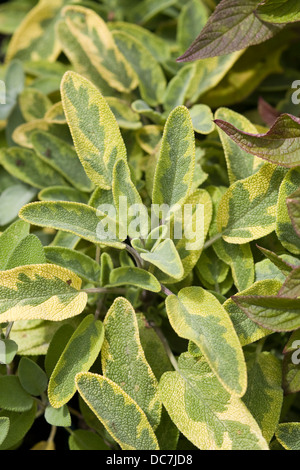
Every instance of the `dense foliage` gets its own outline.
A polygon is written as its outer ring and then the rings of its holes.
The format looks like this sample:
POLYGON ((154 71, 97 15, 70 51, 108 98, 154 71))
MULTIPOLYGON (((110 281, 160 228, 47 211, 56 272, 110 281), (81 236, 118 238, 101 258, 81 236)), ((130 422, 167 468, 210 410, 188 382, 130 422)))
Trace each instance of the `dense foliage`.
POLYGON ((13 0, 0 4, 1 56, 0 81, 0 449, 169 450, 300 450, 300 99, 299 6, 297 0, 140 0, 52 0, 13 0))

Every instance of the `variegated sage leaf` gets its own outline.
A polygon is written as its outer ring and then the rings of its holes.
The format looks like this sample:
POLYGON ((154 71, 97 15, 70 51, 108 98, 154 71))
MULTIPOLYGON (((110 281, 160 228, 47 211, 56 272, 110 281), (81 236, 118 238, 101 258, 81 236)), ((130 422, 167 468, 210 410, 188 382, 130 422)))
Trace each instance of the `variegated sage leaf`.
POLYGON ((166 204, 171 208, 176 205, 182 205, 186 199, 189 193, 193 179, 195 163, 195 140, 192 122, 188 109, 183 106, 179 106, 171 112, 165 126, 162 141, 160 148, 160 153, 155 172, 154 181, 153 193, 152 197, 153 203, 159 205, 166 204))
POLYGON ((166 372, 162 377, 159 384, 161 398, 171 418, 183 434, 196 446, 202 450, 268 450, 268 446, 256 422, 240 398, 232 395, 222 387, 208 365, 204 358, 195 358, 188 353, 184 353, 179 360, 179 371, 173 372, 166 372))
POLYGON ((300 168, 291 168, 285 176, 280 186, 277 208, 276 227, 276 233, 279 240, 287 250, 294 254, 300 254, 300 238, 293 225, 289 213, 289 206, 286 201, 300 186, 300 168))
POLYGON ((63 79, 61 87, 62 99, 64 109, 74 142, 75 148, 85 170, 90 179, 97 185, 105 189, 111 189, 113 167, 118 159, 122 159, 126 160, 126 149, 118 125, 114 116, 108 105, 98 89, 93 84, 83 77, 73 72, 67 72, 63 79))
POLYGON ((161 404, 158 394, 158 383, 147 361, 140 341, 138 324, 135 312, 130 303, 124 298, 117 298, 113 304, 107 314, 104 321, 105 333, 105 337, 101 355, 103 375, 117 384, 139 405, 146 415, 149 422, 154 429, 157 427, 160 421, 161 409, 161 404))
POLYGON ((50 403, 53 408, 59 408, 66 404, 76 392, 75 377, 77 373, 88 371, 96 359, 102 347, 104 336, 104 331, 103 324, 100 320, 95 320, 93 315, 89 315, 84 318, 70 338, 63 351, 50 377, 48 388, 48 395, 50 403))
POLYGON ((115 441, 120 445, 123 450, 159 450, 157 439, 151 426, 144 412, 132 398, 118 385, 106 377, 86 372, 88 373, 81 373, 76 376, 76 387, 81 396, 93 412, 98 418, 115 441))
POLYGON ((161 288, 160 284, 153 274, 142 269, 135 267, 127 266, 124 266, 113 269, 110 273, 109 282, 107 285, 111 287, 116 286, 129 285, 138 287, 142 289, 148 290, 152 292, 160 292, 161 288))
POLYGON ((236 244, 241 244, 264 237, 273 231, 276 225, 276 217, 278 194, 279 187, 286 173, 285 169, 276 166, 272 164, 266 163, 257 173, 243 180, 238 181, 231 185, 222 198, 218 209, 217 224, 218 231, 226 242, 236 244))
POLYGON ((58 321, 75 316, 81 313, 86 306, 87 298, 87 293, 80 292, 81 282, 80 278, 70 271, 59 266, 48 264, 42 264, 40 265, 30 265, 18 267, 10 270, 0 272, 0 314, 1 322, 23 320, 30 320, 41 319, 54 321, 58 321))
POLYGON ((281 445, 287 450, 300 450, 300 423, 294 422, 296 423, 291 422, 287 423, 282 423, 278 425, 276 432, 276 436, 281 445))
POLYGON ((244 357, 242 349, 232 323, 226 311, 213 294, 200 287, 188 287, 180 290, 178 296, 172 295, 168 296, 166 300, 166 306, 167 312, 171 325, 179 336, 192 341, 198 346, 205 357, 208 363, 222 384, 232 395, 239 396, 243 396, 246 390, 247 384, 246 369, 244 357))

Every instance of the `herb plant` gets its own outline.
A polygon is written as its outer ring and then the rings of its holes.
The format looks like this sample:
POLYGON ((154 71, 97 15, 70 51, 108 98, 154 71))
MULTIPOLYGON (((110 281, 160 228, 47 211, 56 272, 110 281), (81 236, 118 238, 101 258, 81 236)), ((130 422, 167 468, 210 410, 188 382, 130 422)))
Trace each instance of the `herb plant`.
POLYGON ((297 0, 185 0, 124 0, 80 1, 12 0, 0 5, 1 55, 0 143, 0 449, 71 450, 300 450, 300 104, 299 6, 297 0))

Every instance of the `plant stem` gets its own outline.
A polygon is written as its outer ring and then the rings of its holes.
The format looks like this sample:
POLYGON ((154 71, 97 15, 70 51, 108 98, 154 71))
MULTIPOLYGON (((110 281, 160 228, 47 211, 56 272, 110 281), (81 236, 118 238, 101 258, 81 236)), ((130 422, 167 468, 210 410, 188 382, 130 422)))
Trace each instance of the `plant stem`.
POLYGON ((167 287, 162 284, 161 285, 161 290, 164 294, 168 296, 170 295, 174 295, 172 291, 170 291, 167 287))
POLYGON ((92 288, 82 289, 81 292, 89 293, 93 294, 93 293, 97 294, 98 293, 106 294, 110 293, 115 294, 122 294, 126 293, 126 289, 122 288, 106 288, 100 287, 98 288, 92 288))
POLYGON ((9 336, 14 323, 15 322, 10 322, 7 327, 6 330, 5 337, 7 340, 9 336))
POLYGON ((143 261, 142 259, 135 249, 129 245, 126 244, 126 249, 133 257, 135 261, 138 268, 143 268, 143 261))
POLYGON ((168 342, 160 328, 154 325, 153 324, 153 328, 157 334, 161 341, 167 354, 170 361, 174 368, 177 372, 180 372, 178 365, 178 363, 168 343, 168 342))
POLYGON ((222 238, 222 233, 218 233, 206 242, 203 247, 204 250, 212 245, 217 241, 222 238))

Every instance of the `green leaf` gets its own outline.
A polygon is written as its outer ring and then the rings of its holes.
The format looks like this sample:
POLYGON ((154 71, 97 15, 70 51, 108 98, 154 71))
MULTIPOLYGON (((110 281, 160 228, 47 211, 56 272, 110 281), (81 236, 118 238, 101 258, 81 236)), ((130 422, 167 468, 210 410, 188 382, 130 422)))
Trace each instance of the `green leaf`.
POLYGON ((247 6, 242 0, 222 0, 210 17, 200 34, 184 54, 176 60, 180 62, 189 61, 224 55, 235 51, 244 49, 249 46, 261 43, 275 35, 281 28, 278 26, 262 22, 255 14, 257 8, 261 0, 251 0, 247 2, 247 6))
POLYGON ((183 54, 184 52, 196 38, 201 30, 205 25, 208 19, 208 10, 205 4, 196 0, 190 0, 184 4, 178 17, 177 36, 177 43, 179 46, 179 51, 183 54))
POLYGON ((142 124, 138 115, 131 107, 130 103, 124 100, 114 97, 106 97, 106 100, 109 106, 115 117, 120 128, 126 129, 130 129, 134 130, 142 127, 142 124))
POLYGON ((74 149, 61 139, 54 136, 47 132, 41 131, 36 131, 31 136, 33 147, 39 157, 51 166, 76 188, 80 191, 90 192, 94 187, 93 183, 88 178, 74 149))
POLYGON ((282 385, 286 395, 292 393, 296 393, 300 391, 300 361, 299 357, 300 347, 300 330, 296 330, 291 335, 288 342, 285 347, 283 353, 284 353, 283 366, 283 376, 282 385))
POLYGON ((10 422, 9 418, 4 416, 5 417, 0 417, 0 445, 2 444, 6 437, 8 433, 10 425, 10 422))
POLYGON ((0 408, 11 411, 19 412, 23 412, 27 411, 32 408, 33 403, 33 399, 28 392, 26 392, 22 386, 18 377, 13 375, 0 376, 0 408))
POLYGON ((277 24, 283 24, 296 22, 300 20, 299 4, 298 4, 297 0, 269 0, 263 4, 258 6, 256 13, 257 17, 263 21, 268 23, 277 24))
POLYGON ((286 171, 282 168, 266 163, 259 171, 252 176, 234 183, 227 191, 222 198, 218 209, 217 224, 218 230, 222 235, 224 240, 229 243, 237 244, 241 244, 264 237, 270 233, 275 229, 276 221, 276 212, 278 196, 278 190, 286 171))
POLYGON ((255 342, 271 333, 271 331, 261 327, 252 319, 247 316, 243 309, 240 308, 236 300, 241 295, 252 295, 257 297, 271 294, 272 295, 276 296, 282 285, 280 281, 272 278, 272 279, 258 281, 249 287, 235 295, 235 296, 228 299, 224 302, 223 306, 229 315, 240 340, 242 346, 255 342))
POLYGON ((286 200, 300 187, 300 168, 296 167, 289 170, 282 181, 279 192, 277 208, 276 227, 276 233, 279 240, 286 249, 295 254, 300 254, 300 239, 292 223, 289 213, 289 205, 286 200))
POLYGON ((83 193, 72 187, 60 186, 54 186, 43 189, 39 193, 37 198, 41 201, 62 201, 77 202, 87 204, 89 200, 88 195, 83 193))
POLYGON ((66 345, 69 341, 74 332, 73 326, 67 323, 59 327, 52 337, 46 354, 44 363, 46 372, 48 377, 50 377, 66 345))
POLYGON ((116 90, 127 93, 137 86, 137 79, 132 69, 116 45, 112 35, 105 22, 93 10, 77 6, 70 6, 63 9, 63 18, 64 22, 59 24, 58 29, 58 34, 64 51, 77 71, 81 74, 92 80, 95 85, 98 85, 101 91, 103 79, 110 87, 104 85, 103 90, 105 94, 106 89, 116 90))
POLYGON ((122 250, 124 246, 117 237, 117 224, 116 220, 101 212, 87 205, 78 203, 68 202, 60 201, 62 202, 35 202, 27 205, 22 208, 19 214, 20 218, 29 222, 34 225, 52 228, 72 233, 95 244, 101 244, 114 247, 122 250), (108 231, 104 230, 108 226, 108 231))
POLYGON ((245 362, 241 346, 231 321, 226 311, 216 298, 210 293, 199 287, 188 287, 180 290, 178 296, 172 295, 168 296, 166 300, 166 307, 168 316, 172 327, 179 336, 192 341, 198 346, 212 369, 222 384, 232 395, 241 396, 245 393, 247 385, 246 369, 245 362))
POLYGON ((38 119, 42 119, 45 115, 47 111, 52 107, 52 103, 46 95, 40 91, 33 88, 25 88, 22 92, 19 97, 19 101, 20 109, 25 121, 32 121, 38 119))
POLYGON ((283 391, 281 387, 282 375, 280 360, 268 352, 263 352, 259 354, 255 353, 250 353, 246 354, 246 360, 248 375, 248 386, 247 391, 243 398, 243 401, 258 424, 266 441, 270 442, 274 434, 278 424, 280 416, 283 398, 283 391))
POLYGON ((148 290, 152 292, 160 292, 161 288, 160 284, 153 274, 142 269, 135 267, 125 267, 114 268, 110 273, 108 287, 116 286, 129 285, 138 287, 142 289, 148 290))
POLYGON ((4 226, 10 223, 16 219, 18 215, 19 210, 26 204, 32 201, 36 195, 37 192, 36 189, 29 186, 20 182, 19 184, 15 184, 7 188, 1 193, 0 200, 0 226, 4 226))
POLYGON ((300 119, 290 114, 281 114, 268 132, 264 134, 253 135, 238 129, 234 125, 219 119, 215 120, 215 123, 236 143, 244 150, 249 153, 257 156, 272 163, 285 167, 292 167, 300 164, 299 155, 300 119))
POLYGON ((60 408, 69 401, 76 392, 75 377, 77 373, 88 371, 95 361, 101 349, 104 337, 103 323, 99 321, 95 321, 93 315, 87 315, 82 321, 71 337, 61 355, 50 377, 48 389, 48 395, 50 403, 53 408, 60 408))
POLYGON ((163 106, 164 104, 165 114, 167 114, 173 110, 176 107, 184 104, 186 98, 187 92, 190 86, 191 81, 194 77, 195 68, 193 64, 188 64, 181 69, 170 81, 168 84, 164 97, 163 106))
POLYGON ((12 269, 16 267, 33 264, 41 264, 46 263, 46 259, 43 246, 37 235, 31 234, 26 237, 17 245, 6 266, 6 270, 12 269))
POLYGON ((71 270, 80 277, 89 282, 95 283, 99 283, 100 279, 100 267, 98 263, 88 256, 81 252, 63 247, 57 247, 49 246, 44 248, 46 257, 48 262, 54 264, 64 267, 71 270))
POLYGON ((126 149, 116 120, 107 103, 97 88, 89 81, 83 77, 73 72, 67 72, 64 77, 61 86, 62 101, 67 120, 71 131, 77 153, 86 173, 93 182, 104 189, 111 189, 112 173, 115 162, 120 159, 126 160, 126 149))
MULTIPOLYGON (((230 183, 233 184, 235 181, 244 179, 256 173, 263 164, 263 162, 257 157, 249 155, 234 142, 223 132, 218 127, 219 134, 224 150, 230 183)), ((229 121, 239 128, 246 132, 253 133, 257 133, 257 128, 245 117, 227 108, 219 108, 214 117, 219 120, 229 121)))
POLYGON ((128 12, 129 18, 132 23, 136 23, 141 24, 147 23, 149 21, 157 15, 176 3, 176 0, 143 0, 137 4, 135 4, 131 11, 128 12))
POLYGON ((171 277, 178 280, 183 277, 184 271, 182 263, 173 241, 170 239, 166 239, 160 243, 150 252, 145 253, 141 253, 141 258, 146 261, 157 267, 161 271, 171 277))
POLYGON ((41 160, 33 150, 16 147, 11 147, 7 149, 2 148, 0 152, 0 162, 8 172, 22 181, 36 188, 41 189, 45 187, 59 185, 63 186, 67 184, 63 177, 49 165, 41 160))
POLYGON ((0 363, 5 364, 10 364, 13 360, 18 351, 18 344, 14 341, 10 339, 0 339, 0 363))
POLYGON ((36 416, 37 406, 35 401, 32 406, 28 411, 18 412, 11 411, 5 410, 0 411, 0 419, 5 417, 9 419, 10 425, 7 436, 6 437, 0 446, 0 450, 7 450, 12 448, 19 443, 31 428, 34 422, 36 416))
POLYGON ((7 228, 0 236, 0 269, 5 270, 16 248, 23 239, 29 235, 30 224, 21 220, 18 220, 7 228))
MULTIPOLYGON (((279 256, 271 251, 261 247, 257 245, 257 247, 268 259, 269 260, 280 270, 285 277, 287 277, 291 272, 291 271, 297 267, 296 265, 292 265, 286 258, 291 259, 289 258, 292 258, 287 255, 283 255, 279 256)), ((296 264, 299 265, 299 263, 296 264)), ((278 212, 277 215, 278 217, 278 212)))
POLYGON ((75 274, 68 270, 51 264, 44 264, 40 265, 31 265, 18 267, 7 271, 0 272, 0 316, 1 322, 9 321, 37 319, 44 319, 54 321, 58 321, 75 316, 82 312, 85 307, 87 300, 87 294, 80 291, 81 281, 75 274))
POLYGON ((26 357, 22 357, 18 367, 18 376, 21 384, 24 389, 30 394, 35 396, 39 396, 45 391, 47 387, 48 381, 47 377, 45 373, 35 362, 30 359, 26 357))
POLYGON ((67 427, 71 426, 71 418, 70 413, 67 406, 63 405, 62 407, 58 408, 54 408, 51 406, 47 406, 45 410, 45 414, 44 414, 46 422, 53 426, 58 426, 67 427))
POLYGON ((194 133, 191 118, 188 110, 183 106, 179 106, 173 110, 170 114, 164 129, 163 137, 160 149, 160 153, 155 172, 153 192, 153 203, 158 205, 167 204, 171 210, 174 205, 182 205, 186 199, 190 190, 194 174, 195 158, 195 144, 194 133))
POLYGON ((283 423, 279 424, 276 432, 276 436, 281 445, 287 450, 300 450, 300 423, 294 423, 291 422, 287 423, 283 423))
POLYGON ((103 439, 96 434, 94 432, 80 429, 74 431, 73 430, 68 442, 71 451, 78 450, 110 450, 110 448, 104 443, 103 439))
POLYGON ((206 135, 212 133, 215 129, 215 125, 213 121, 213 114, 211 110, 207 105, 201 104, 196 104, 190 108, 190 113, 192 120, 194 131, 198 133, 206 135))
POLYGON ((267 450, 268 446, 256 422, 242 401, 237 397, 225 391, 203 358, 197 359, 186 353, 180 356, 179 364, 180 372, 166 372, 162 377, 159 385, 161 398, 171 418, 183 434, 196 446, 202 450, 267 450))
POLYGON ((117 384, 139 405, 146 415, 149 422, 155 430, 160 422, 161 408, 161 404, 158 395, 158 383, 146 359, 140 342, 138 325, 135 312, 130 303, 125 298, 117 298, 113 304, 107 314, 104 321, 105 337, 101 354, 103 375, 117 384))
POLYGON ((107 378, 96 374, 88 373, 81 373, 76 376, 76 386, 81 396, 96 415, 116 442, 120 445, 123 450, 158 450, 158 443, 153 430, 148 421, 145 414, 135 401, 116 384, 107 378))
POLYGON ((123 31, 114 30, 113 33, 113 37, 119 49, 128 61, 138 77, 139 87, 142 99, 146 101, 151 106, 155 106, 163 101, 163 98, 166 87, 166 80, 162 69, 157 61, 142 43, 134 37, 123 31))

